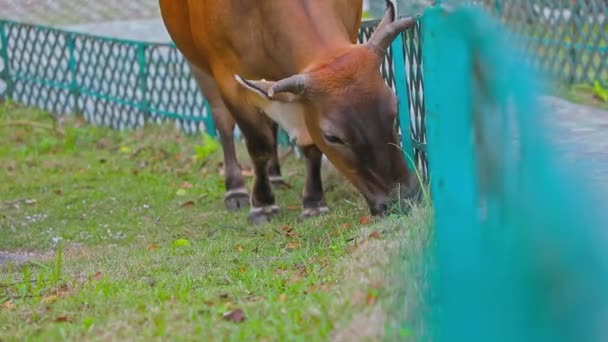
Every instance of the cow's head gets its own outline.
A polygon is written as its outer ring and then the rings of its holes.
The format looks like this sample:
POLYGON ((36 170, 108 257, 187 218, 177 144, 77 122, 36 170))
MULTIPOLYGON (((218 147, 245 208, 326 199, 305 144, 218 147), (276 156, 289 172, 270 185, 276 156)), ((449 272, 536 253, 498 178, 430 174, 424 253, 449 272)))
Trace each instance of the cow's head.
POLYGON ((374 215, 384 213, 396 197, 409 197, 418 191, 417 180, 408 169, 397 136, 398 118, 397 113, 398 99, 391 88, 387 86, 380 72, 381 64, 391 43, 401 31, 414 23, 413 19, 395 20, 395 10, 393 4, 387 1, 389 5, 384 17, 367 43, 347 46, 337 49, 334 54, 312 64, 302 73, 274 82, 264 81, 240 80, 244 85, 257 93, 257 105, 264 110, 274 110, 295 111, 303 113, 308 136, 321 150, 338 170, 362 193, 374 215))

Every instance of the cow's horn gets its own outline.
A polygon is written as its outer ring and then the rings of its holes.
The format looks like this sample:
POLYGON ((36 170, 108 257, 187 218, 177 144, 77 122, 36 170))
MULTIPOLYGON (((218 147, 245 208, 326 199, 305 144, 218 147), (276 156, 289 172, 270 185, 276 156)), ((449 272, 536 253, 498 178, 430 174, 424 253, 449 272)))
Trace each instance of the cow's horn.
POLYGON ((394 3, 390 0, 386 0, 386 4, 387 6, 385 14, 372 36, 366 44, 369 48, 381 56, 384 57, 388 48, 397 35, 407 28, 411 26, 415 23, 415 19, 411 18, 403 18, 396 21, 396 11, 394 3))
POLYGON ((304 93, 309 83, 309 76, 305 74, 297 74, 278 81, 271 86, 268 90, 268 96, 273 97, 275 93, 288 92, 299 95, 304 93))

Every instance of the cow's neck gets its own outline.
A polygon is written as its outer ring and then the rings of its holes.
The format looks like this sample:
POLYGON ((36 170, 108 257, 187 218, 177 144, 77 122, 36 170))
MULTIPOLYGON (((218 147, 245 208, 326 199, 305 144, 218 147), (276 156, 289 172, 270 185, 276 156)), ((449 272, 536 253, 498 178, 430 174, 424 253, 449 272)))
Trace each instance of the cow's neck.
MULTIPOLYGON (((336 52, 351 45, 351 33, 348 27, 356 25, 348 22, 355 19, 349 19, 349 14, 339 12, 350 12, 346 9, 336 10, 336 1, 315 1, 293 1, 291 6, 299 6, 299 9, 292 9, 284 13, 274 12, 279 14, 272 20, 273 24, 265 29, 264 40, 270 58, 279 64, 284 64, 282 68, 286 75, 300 72, 312 64, 336 54, 336 52)), ((277 11, 276 7, 271 11, 277 11)))

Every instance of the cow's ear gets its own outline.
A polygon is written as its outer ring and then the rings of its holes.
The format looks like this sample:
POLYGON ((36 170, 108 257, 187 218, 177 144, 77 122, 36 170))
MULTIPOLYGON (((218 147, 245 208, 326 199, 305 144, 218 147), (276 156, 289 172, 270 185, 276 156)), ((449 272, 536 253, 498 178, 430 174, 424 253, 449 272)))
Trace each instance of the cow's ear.
POLYGON ((235 75, 235 80, 245 88, 250 91, 250 93, 254 94, 257 100, 269 101, 290 102, 298 101, 301 98, 299 94, 291 93, 287 92, 275 93, 271 89, 276 86, 278 82, 274 82, 265 80, 249 80, 245 79, 239 75, 235 75))

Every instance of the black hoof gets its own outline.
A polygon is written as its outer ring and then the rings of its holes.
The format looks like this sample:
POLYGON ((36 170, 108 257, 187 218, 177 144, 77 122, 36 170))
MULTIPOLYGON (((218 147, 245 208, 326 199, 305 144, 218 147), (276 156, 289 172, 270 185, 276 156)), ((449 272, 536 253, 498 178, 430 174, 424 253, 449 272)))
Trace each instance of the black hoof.
POLYGON ((252 208, 248 217, 248 223, 252 225, 260 225, 269 222, 271 219, 273 217, 279 213, 279 207, 276 205, 271 205, 271 206, 252 208))
POLYGON ((319 206, 321 207, 309 208, 305 208, 301 213, 298 218, 298 221, 301 222, 307 219, 316 217, 324 215, 330 212, 330 209, 326 206, 319 206))
POLYGON ((236 190, 231 190, 227 192, 224 198, 225 207, 231 211, 236 211, 244 208, 248 208, 250 205, 250 200, 249 195, 246 189, 238 189, 236 190))
POLYGON ((273 187, 274 187, 278 189, 292 189, 292 187, 290 184, 283 180, 284 179, 280 176, 270 176, 270 181, 273 187))

